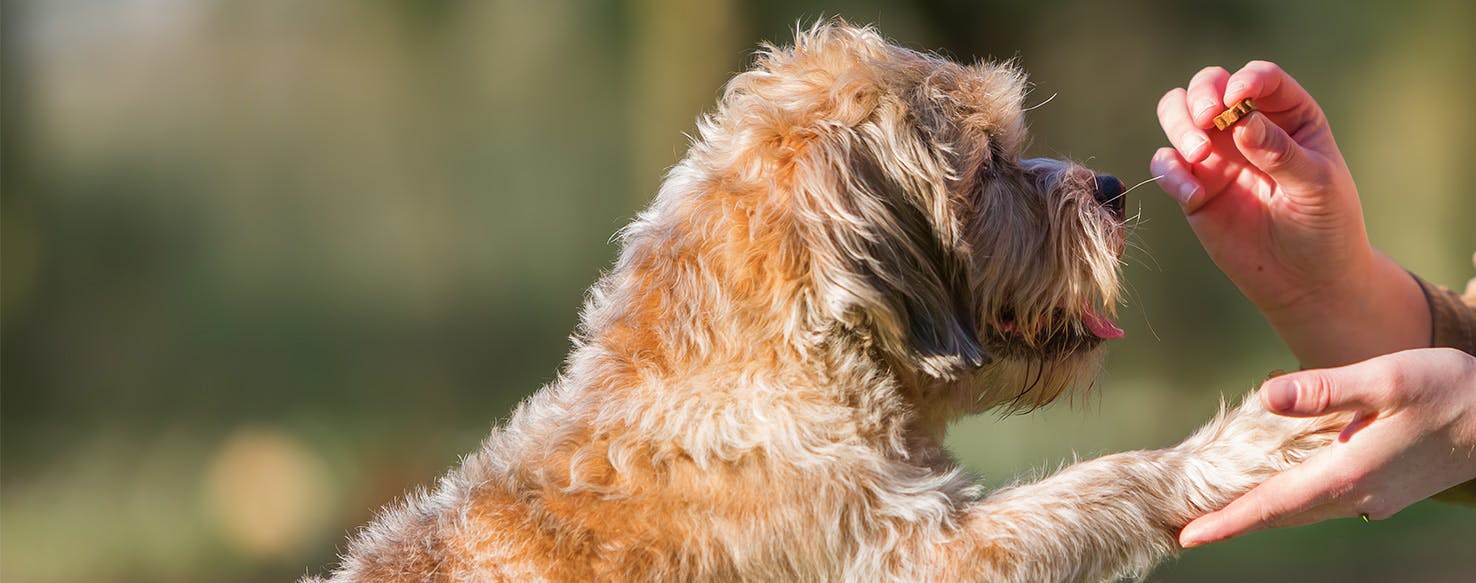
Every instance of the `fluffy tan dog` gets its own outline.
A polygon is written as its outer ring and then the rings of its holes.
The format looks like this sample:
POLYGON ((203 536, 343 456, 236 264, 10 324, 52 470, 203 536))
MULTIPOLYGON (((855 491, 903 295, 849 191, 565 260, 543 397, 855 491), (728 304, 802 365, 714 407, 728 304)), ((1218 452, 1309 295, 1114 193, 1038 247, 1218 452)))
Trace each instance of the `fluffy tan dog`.
POLYGON ((388 508, 355 538, 331 581, 647 581, 651 580, 936 581, 1099 581, 1140 574, 1177 549, 1174 534, 1190 519, 1222 505, 1326 442, 1332 422, 1278 419, 1249 402, 1172 449, 1123 453, 1071 466, 1048 479, 984 495, 943 448, 946 426, 959 416, 996 407, 1024 409, 1044 404, 1096 377, 1104 339, 1121 335, 1104 314, 1115 302, 1123 226, 1120 183, 1069 162, 1024 158, 1023 75, 1008 64, 963 65, 889 44, 872 30, 831 22, 800 33, 791 47, 764 47, 751 70, 734 77, 685 158, 669 173, 653 205, 623 232, 618 264, 591 291, 574 349, 560 378, 523 403, 508 422, 434 488, 388 508))

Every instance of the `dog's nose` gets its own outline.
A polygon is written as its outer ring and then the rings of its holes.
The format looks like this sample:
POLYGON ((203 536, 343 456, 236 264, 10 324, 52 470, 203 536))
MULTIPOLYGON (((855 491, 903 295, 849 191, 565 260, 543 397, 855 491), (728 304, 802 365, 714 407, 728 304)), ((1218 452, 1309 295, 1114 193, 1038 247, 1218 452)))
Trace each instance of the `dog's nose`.
POLYGON ((1115 177, 1108 175, 1097 175, 1095 197, 1096 201, 1120 219, 1124 214, 1125 206, 1125 188, 1123 183, 1115 177))

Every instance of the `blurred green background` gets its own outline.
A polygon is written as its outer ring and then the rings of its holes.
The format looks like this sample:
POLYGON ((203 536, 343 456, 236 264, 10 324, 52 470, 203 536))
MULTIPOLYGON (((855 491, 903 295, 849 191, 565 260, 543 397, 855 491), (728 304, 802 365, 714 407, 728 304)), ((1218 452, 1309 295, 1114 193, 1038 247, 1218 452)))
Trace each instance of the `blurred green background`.
MULTIPOLYGON (((456 463, 518 401, 554 376, 585 289, 615 255, 609 236, 650 199, 662 172, 685 150, 684 134, 762 39, 786 43, 794 26, 827 14, 875 24, 900 43, 964 59, 1017 57, 1036 83, 1030 102, 1053 101, 1031 113, 1036 154, 1081 159, 1132 184, 1147 177, 1147 159, 1162 141, 1153 112, 1158 96, 1209 63, 1235 68, 1251 58, 1274 59, 1298 77, 1327 109, 1360 186, 1374 243, 1431 280, 1454 286, 1470 276, 1476 219, 1469 169, 1476 156, 1476 11, 1469 2, 1280 1, 1104 2, 1091 0, 765 1, 32 0, 0 3, 3 165, 0 439, 0 579, 17 583, 92 581, 281 581, 327 568, 348 532, 388 500, 456 463)), ((1209 263, 1172 202, 1150 185, 1133 193, 1129 205, 1143 213, 1126 273, 1132 292, 1121 319, 1129 339, 1118 343, 1097 395, 1026 417, 970 419, 953 432, 954 450, 992 486, 1080 455, 1172 444, 1210 416, 1219 397, 1246 392, 1270 370, 1296 364, 1255 312, 1209 263)), ((1152 581, 1471 581, 1476 512, 1426 502, 1373 526, 1351 520, 1257 535, 1191 552, 1155 573, 1152 581)))

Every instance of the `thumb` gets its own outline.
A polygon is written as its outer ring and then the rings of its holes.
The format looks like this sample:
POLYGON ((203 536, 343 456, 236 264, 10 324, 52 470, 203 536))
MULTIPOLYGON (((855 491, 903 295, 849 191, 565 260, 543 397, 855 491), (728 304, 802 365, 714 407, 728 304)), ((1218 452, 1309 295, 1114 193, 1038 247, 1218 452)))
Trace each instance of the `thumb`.
POLYGON ((1274 123, 1264 114, 1255 112, 1233 130, 1233 139, 1238 149, 1249 162, 1283 186, 1306 191, 1316 191, 1326 187, 1326 174, 1319 166, 1319 159, 1297 142, 1282 128, 1274 123))
POLYGON ((1312 417, 1340 411, 1372 411, 1382 409, 1389 399, 1389 383, 1378 373, 1369 369, 1379 363, 1372 361, 1366 361, 1343 367, 1303 371, 1280 376, 1264 382, 1259 393, 1264 407, 1269 411, 1282 415, 1297 417, 1312 417))

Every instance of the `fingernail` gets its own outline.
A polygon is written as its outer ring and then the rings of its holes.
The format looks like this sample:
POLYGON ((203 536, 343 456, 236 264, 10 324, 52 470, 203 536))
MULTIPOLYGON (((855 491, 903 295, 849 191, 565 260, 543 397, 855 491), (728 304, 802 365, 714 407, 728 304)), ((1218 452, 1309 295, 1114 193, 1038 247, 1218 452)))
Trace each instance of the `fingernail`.
POLYGON ((1265 402, 1273 412, 1288 412, 1295 406, 1297 390, 1295 383, 1290 381, 1273 381, 1266 384, 1262 389, 1265 393, 1265 402))
POLYGON ((1179 537, 1181 546, 1185 548, 1192 548, 1202 545, 1205 541, 1203 540, 1204 528, 1194 524, 1190 524, 1184 528, 1179 537))
POLYGON ((1227 84, 1225 93, 1226 97, 1237 95, 1248 87, 1244 82, 1238 81, 1234 81, 1227 84))
POLYGON ((1264 125, 1265 121, 1263 116, 1258 116, 1253 113, 1243 121, 1243 138, 1245 143, 1251 146, 1263 146, 1267 133, 1264 125))
POLYGON ((1207 112, 1220 105, 1211 99, 1205 98, 1197 101, 1194 107, 1194 115, 1196 118, 1201 117, 1207 112))
POLYGON ((1186 136, 1183 140, 1186 150, 1184 153, 1186 158, 1195 158, 1208 142, 1207 138, 1201 135, 1192 133, 1186 136))

